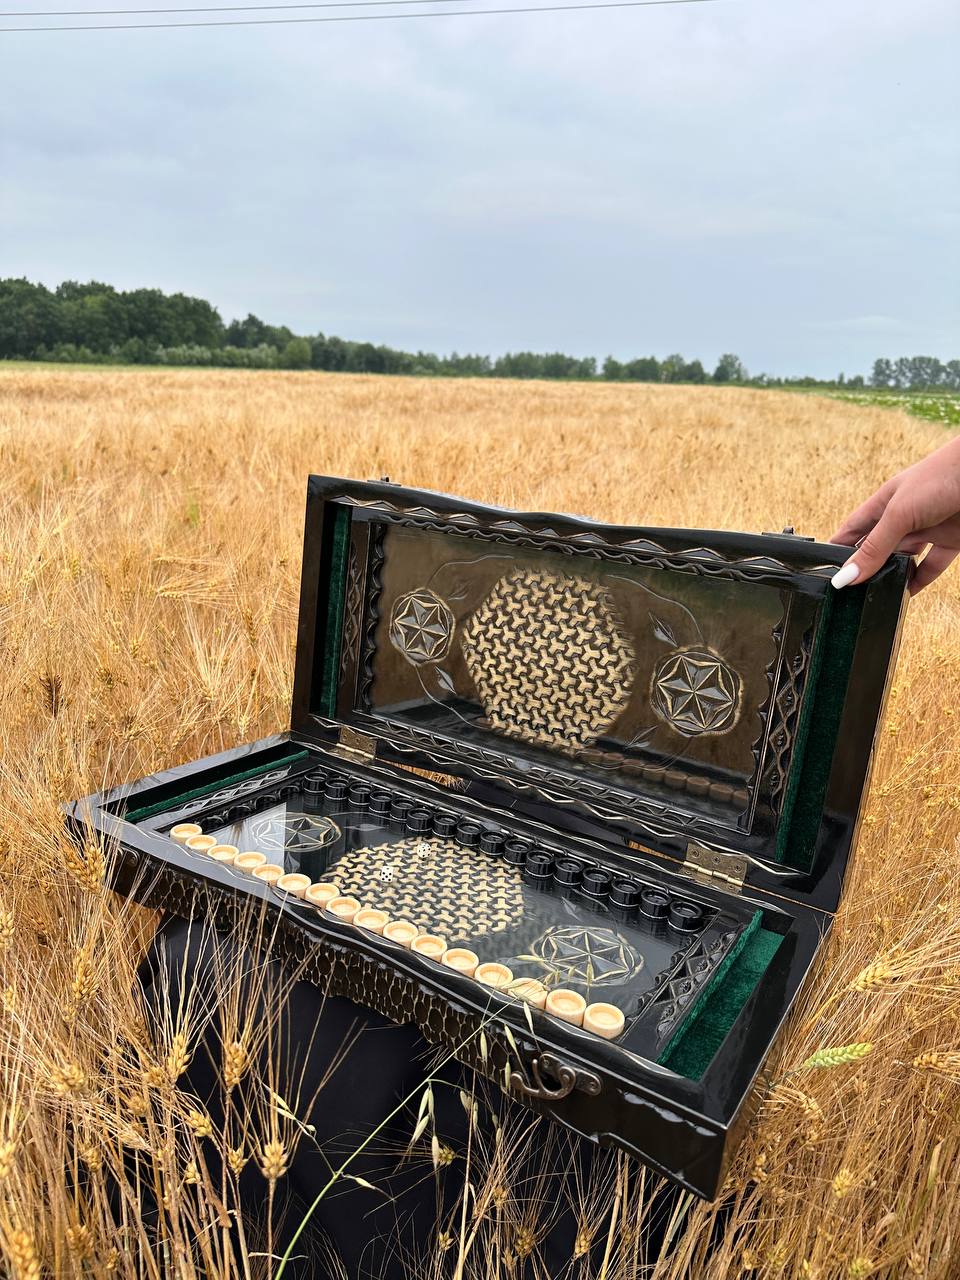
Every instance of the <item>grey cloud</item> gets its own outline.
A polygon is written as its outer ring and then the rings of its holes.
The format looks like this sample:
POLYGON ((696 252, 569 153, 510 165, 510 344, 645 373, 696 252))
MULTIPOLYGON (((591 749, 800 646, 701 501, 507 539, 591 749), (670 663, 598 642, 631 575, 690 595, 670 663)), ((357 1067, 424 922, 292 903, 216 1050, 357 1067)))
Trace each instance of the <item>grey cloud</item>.
POLYGON ((296 328, 436 349, 557 348, 603 356, 679 350, 711 362, 721 350, 737 350, 752 370, 829 374, 866 369, 874 356, 916 349, 951 358, 957 354, 957 97, 954 51, 960 23, 952 5, 936 0, 850 0, 790 6, 726 0, 706 6, 416 22, 8 37, 0 98, 0 272, 45 279, 97 277, 125 286, 150 284, 207 295, 228 317, 249 310, 296 328))

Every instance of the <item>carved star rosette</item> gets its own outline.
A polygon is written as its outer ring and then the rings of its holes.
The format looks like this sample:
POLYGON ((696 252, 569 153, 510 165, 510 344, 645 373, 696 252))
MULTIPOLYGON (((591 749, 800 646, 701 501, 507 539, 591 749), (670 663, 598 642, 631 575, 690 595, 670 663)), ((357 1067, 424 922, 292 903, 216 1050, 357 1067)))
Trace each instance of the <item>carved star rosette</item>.
POLYGON ((268 853, 283 853, 286 848, 294 848, 301 853, 318 851, 334 844, 341 837, 341 828, 330 818, 320 815, 310 815, 298 813, 289 813, 280 817, 268 814, 256 818, 249 829, 252 846, 268 853))
POLYGON ((742 682, 737 672, 719 656, 707 650, 688 648, 674 651, 662 658, 654 669, 651 686, 651 706, 657 717, 681 735, 687 737, 721 734, 733 728, 739 716, 742 688, 742 682))
POLYGON ((573 985, 588 988, 628 983, 638 976, 645 964, 644 956, 614 930, 596 926, 550 926, 531 944, 530 952, 515 959, 539 968, 541 978, 549 985, 573 985))
POLYGON ((443 599, 427 588, 421 588, 402 595, 395 602, 390 619, 389 636, 392 645, 415 667, 440 662, 449 652, 455 627, 453 614, 443 599))

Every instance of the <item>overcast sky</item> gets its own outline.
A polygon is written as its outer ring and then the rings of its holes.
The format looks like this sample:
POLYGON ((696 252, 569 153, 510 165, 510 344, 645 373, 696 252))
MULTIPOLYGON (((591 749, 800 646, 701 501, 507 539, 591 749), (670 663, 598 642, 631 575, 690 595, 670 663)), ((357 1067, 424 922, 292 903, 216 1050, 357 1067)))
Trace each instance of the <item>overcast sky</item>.
MULTIPOLYGON (((954 0, 718 0, 685 6, 423 20, 187 30, 0 34, 0 273, 45 281, 97 278, 122 287, 149 285, 209 297, 227 320, 251 312, 294 329, 442 351, 563 350, 585 356, 683 353, 712 365, 720 351, 737 351, 752 372, 866 373, 877 354, 960 356, 960 125, 960 8, 954 0)), ((410 6, 414 11, 545 3, 541 0, 447 0, 410 6)), ((58 0, 66 8, 123 6, 136 0, 58 0)), ((45 8, 44 0, 0 0, 2 10, 45 8)), ((152 0, 154 5, 219 4, 226 0, 152 0)))

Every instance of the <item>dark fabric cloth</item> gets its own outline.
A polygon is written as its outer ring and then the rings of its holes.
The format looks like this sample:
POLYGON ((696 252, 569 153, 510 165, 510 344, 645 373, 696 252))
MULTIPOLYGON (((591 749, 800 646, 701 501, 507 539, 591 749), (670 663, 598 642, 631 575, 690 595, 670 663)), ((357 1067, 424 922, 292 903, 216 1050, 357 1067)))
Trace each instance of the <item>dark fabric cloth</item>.
MULTIPOLYGON (((340 1180, 316 1207, 294 1250, 297 1261, 285 1273, 300 1280, 345 1276, 353 1280, 403 1280, 423 1272, 417 1264, 460 1199, 468 1125, 459 1090, 470 1088, 469 1072, 453 1061, 432 1072, 438 1055, 412 1026, 396 1025, 346 1000, 326 996, 307 981, 289 981, 278 963, 234 952, 228 963, 252 974, 268 969, 271 988, 284 994, 272 1010, 261 1010, 273 1027, 273 1049, 262 1048, 248 1078, 266 1080, 269 1056, 282 1058, 282 1077, 275 1089, 297 1088, 304 1109, 292 1107, 299 1119, 316 1127, 311 1139, 301 1139, 286 1175, 276 1184, 285 1221, 274 1239, 274 1252, 281 1252, 332 1171, 374 1131, 405 1096, 421 1094, 427 1073, 434 1074, 435 1132, 457 1156, 436 1178, 430 1158, 403 1159, 417 1115, 417 1101, 389 1123, 349 1165, 349 1173, 373 1184, 373 1191, 351 1180, 340 1180), (328 1259, 338 1257, 342 1270, 328 1259)), ((588 1178, 592 1162, 612 1156, 541 1122, 528 1152, 518 1152, 519 1167, 512 1169, 514 1187, 528 1185, 530 1195, 543 1198, 546 1228, 537 1244, 551 1278, 569 1271, 577 1225, 569 1205, 588 1178)), ((161 927, 140 970, 141 988, 152 1015, 169 1020, 191 991, 213 993, 229 941, 200 926, 171 917, 161 927)), ((213 1008, 201 1043, 190 1062, 184 1083, 204 1103, 217 1127, 223 1125, 222 1036, 218 1013, 213 1008)), ((252 1162, 239 1180, 244 1221, 253 1232, 266 1219, 268 1183, 252 1162)), ((500 1124, 512 1118, 527 1124, 528 1111, 491 1089, 485 1095, 500 1124)), ((656 1219, 666 1221, 675 1195, 665 1194, 656 1219)), ((483 1105, 480 1123, 492 1128, 491 1112, 483 1105)), ((242 1090, 236 1090, 231 1105, 244 1105, 242 1090)))

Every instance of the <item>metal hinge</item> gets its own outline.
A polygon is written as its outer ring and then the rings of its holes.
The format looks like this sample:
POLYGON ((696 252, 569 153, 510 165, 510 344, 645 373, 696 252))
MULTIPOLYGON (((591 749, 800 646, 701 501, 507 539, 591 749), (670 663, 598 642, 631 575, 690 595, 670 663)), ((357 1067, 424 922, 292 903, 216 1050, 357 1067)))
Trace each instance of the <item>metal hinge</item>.
POLYGON ((739 890, 743 886, 749 864, 747 858, 728 852, 712 849, 704 845, 688 841, 683 868, 684 873, 694 879, 720 881, 739 890))
POLYGON ((374 759, 377 747, 377 740, 373 737, 347 726, 341 727, 337 746, 332 749, 333 754, 356 761, 367 762, 374 759))

